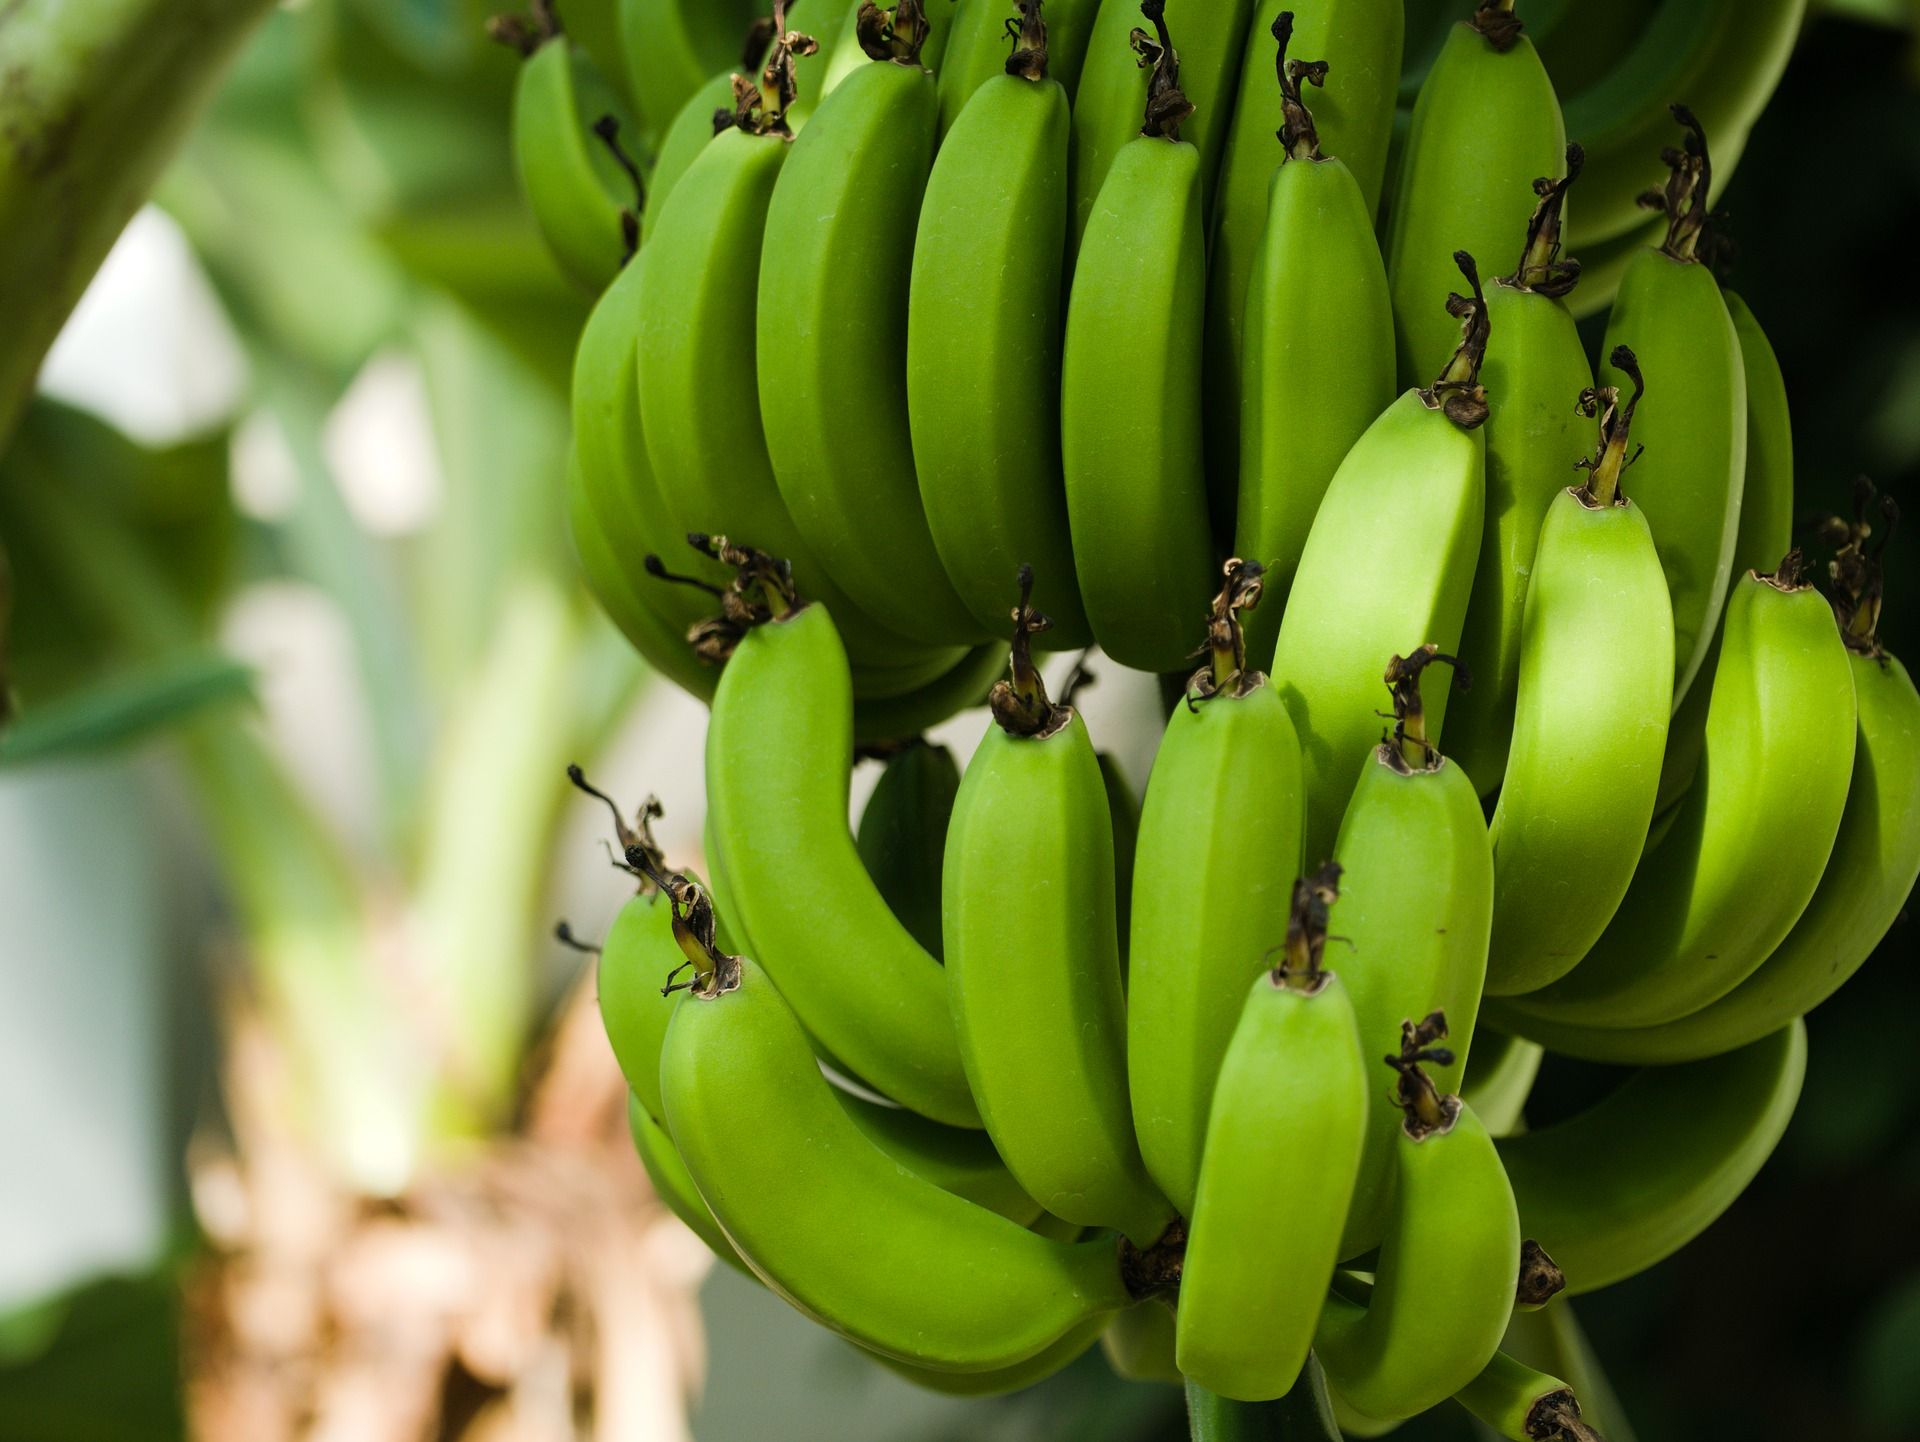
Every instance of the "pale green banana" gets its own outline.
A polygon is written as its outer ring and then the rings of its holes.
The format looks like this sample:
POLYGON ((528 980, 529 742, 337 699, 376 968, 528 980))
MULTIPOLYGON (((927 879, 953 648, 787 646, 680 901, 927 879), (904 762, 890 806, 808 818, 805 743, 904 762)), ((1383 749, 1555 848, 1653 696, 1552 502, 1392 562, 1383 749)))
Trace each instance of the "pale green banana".
POLYGON ((714 114, 731 109, 733 94, 731 72, 723 71, 713 76, 691 96, 673 120, 660 145, 648 181, 648 205, 642 217, 641 235, 643 243, 650 238, 669 195, 714 135, 714 114))

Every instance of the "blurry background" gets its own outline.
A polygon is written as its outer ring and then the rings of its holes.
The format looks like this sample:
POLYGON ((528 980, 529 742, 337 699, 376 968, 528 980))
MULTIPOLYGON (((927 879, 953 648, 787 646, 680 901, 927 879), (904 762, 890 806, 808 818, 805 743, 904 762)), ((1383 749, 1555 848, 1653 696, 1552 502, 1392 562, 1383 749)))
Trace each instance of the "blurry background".
MULTIPOLYGON (((66 329, 0 470, 0 529, 13 577, 8 672, 24 714, 0 740, 0 1442, 166 1439, 293 1438, 901 1439, 1185 1437, 1174 1390, 1114 1382, 1097 1351, 1055 1382, 1007 1402, 955 1404, 912 1392, 706 1257, 652 1200, 625 1143, 620 1086, 591 1007, 590 962, 544 939, 557 916, 598 938, 626 892, 597 846, 604 818, 565 789, 561 768, 578 758, 628 803, 659 791, 671 857, 698 857, 701 708, 646 676, 576 586, 557 504, 570 347, 585 310, 545 257, 515 196, 505 128, 514 57, 478 38, 495 0, 312 0, 271 15, 66 329)), ((1903 1032, 1920 999, 1898 929, 1879 960, 1814 1017, 1807 1094, 1780 1154, 1719 1226, 1660 1270, 1580 1303, 1580 1316, 1642 1442, 1700 1436, 1889 1438, 1920 1435, 1920 1253, 1920 1056, 1903 1032)), ((1813 25, 1723 204, 1741 248, 1733 280, 1770 332, 1789 377, 1803 508, 1841 510, 1862 471, 1911 503, 1920 461, 1920 93, 1906 0, 1852 0, 1813 25)), ((1111 669, 1087 709, 1138 785, 1153 738, 1154 688, 1111 669)), ((1897 653, 1917 639, 1913 533, 1894 540, 1884 635, 1897 653)), ((1542 1121, 1604 1084, 1591 1068, 1551 1063, 1529 1114, 1542 1121)), ((1401 1436, 1471 1437, 1463 1415, 1434 1415, 1401 1436)), ((942 730, 964 753, 978 718, 942 730)))

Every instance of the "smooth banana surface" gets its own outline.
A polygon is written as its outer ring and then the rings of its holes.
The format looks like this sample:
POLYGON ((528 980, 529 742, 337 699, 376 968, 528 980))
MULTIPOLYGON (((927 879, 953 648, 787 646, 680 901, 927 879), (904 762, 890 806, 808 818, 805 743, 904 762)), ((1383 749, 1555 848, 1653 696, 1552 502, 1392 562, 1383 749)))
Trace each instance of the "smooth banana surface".
POLYGON ((855 835, 856 847, 871 879, 895 916, 921 946, 937 959, 943 955, 941 933, 941 871, 945 842, 961 774, 950 750, 917 739, 889 759, 864 808, 855 835))
POLYGON ((613 278, 630 252, 630 232, 637 223, 635 182, 620 171, 611 151, 592 133, 598 117, 617 108, 617 99, 563 35, 546 38, 522 63, 517 74, 511 122, 515 164, 523 196, 551 254, 568 277, 590 294, 598 294, 613 278))

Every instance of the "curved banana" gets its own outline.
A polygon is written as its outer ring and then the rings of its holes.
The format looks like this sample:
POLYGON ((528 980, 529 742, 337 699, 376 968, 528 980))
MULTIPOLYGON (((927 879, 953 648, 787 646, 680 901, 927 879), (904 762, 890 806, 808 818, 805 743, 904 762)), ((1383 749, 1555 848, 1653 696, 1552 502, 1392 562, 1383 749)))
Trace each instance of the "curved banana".
POLYGON ((1746 574, 1728 606, 1721 657, 1713 688, 1701 774, 1664 839, 1643 858, 1617 914, 1582 962, 1553 986, 1504 1001, 1496 1012, 1504 1028, 1529 1036, 1531 1021, 1622 1028, 1669 1022, 1718 1000, 1747 978, 1785 937, 1806 908, 1827 865, 1845 806, 1857 729, 1857 710, 1847 653, 1826 602, 1798 578, 1798 553, 1791 553, 1776 576, 1746 574))
POLYGON ((1632 884, 1655 804, 1671 706, 1673 666, 1672 615, 1662 568, 1645 518, 1621 489, 1641 387, 1633 356, 1622 349, 1614 364, 1635 379, 1635 394, 1622 407, 1617 391, 1582 395, 1589 409, 1601 405, 1601 441, 1584 486, 1561 491, 1548 509, 1531 562, 1511 755, 1491 826, 1494 873, 1494 910, 1485 987, 1494 996, 1536 991, 1573 971, 1605 931, 1632 884))
POLYGON ((1118 1229, 1143 1248, 1156 1240, 1175 1216, 1142 1165, 1128 1108, 1125 1017, 1118 960, 1111 824, 1102 775, 1084 724, 1072 708, 1053 705, 1031 660, 1028 637, 1047 623, 1030 605, 1031 576, 1024 574, 1010 681, 994 688, 992 724, 963 776, 949 829, 942 875, 947 994, 966 1076, 986 1129, 1015 1177, 1050 1212, 1070 1222, 1118 1229))
POLYGON ((708 734, 706 782, 711 824, 735 911, 788 1001, 824 1047, 890 1099, 950 1125, 978 1126, 948 1008, 944 973, 894 916, 862 864, 848 829, 848 796, 853 752, 851 686, 844 650, 826 609, 812 604, 755 628, 742 639, 720 678, 708 734))
MULTIPOLYGON (((1320 84, 1322 62, 1287 60, 1289 11, 1274 22, 1279 84, 1257 63, 1245 70, 1280 92, 1285 143, 1237 133, 1223 190, 1213 254, 1208 379, 1208 456, 1228 495, 1235 495, 1235 553, 1263 564, 1276 604, 1248 619, 1248 648, 1256 667, 1270 663, 1285 602, 1316 513, 1342 460, 1391 401, 1394 390, 1393 325, 1384 264, 1372 236, 1372 209, 1343 160, 1319 153, 1316 113, 1302 103, 1301 81, 1320 84), (1241 216, 1233 161, 1257 145, 1266 164, 1241 216)), ((1354 83, 1366 86, 1368 57, 1355 32, 1367 29, 1372 4, 1331 6, 1346 23, 1324 32, 1356 59, 1354 83)), ((1350 77, 1335 68, 1331 91, 1341 92, 1350 77)))
POLYGON ((717 113, 731 110, 733 101, 732 72, 724 71, 713 76, 696 91, 675 116, 659 146, 648 182, 648 204, 641 218, 641 243, 650 240, 669 195, 715 133, 714 118, 717 113))
POLYGON ((1104 1333, 1105 1318, 1096 1318, 1069 1331, 1061 1339, 1025 1361, 1006 1368, 983 1372, 949 1372, 914 1366, 854 1344, 857 1351, 921 1389, 952 1397, 985 1398, 1019 1392, 1055 1375, 1085 1354, 1104 1333))
POLYGON ((1572 1388, 1559 1379, 1527 1366, 1500 1350, 1476 1378, 1455 1393, 1455 1400, 1502 1438, 1515 1442, 1603 1442, 1598 1433, 1582 1421, 1580 1404, 1572 1388))
POLYGON ((872 880, 894 915, 921 946, 937 959, 942 956, 941 919, 941 869, 946 837, 961 776, 951 751, 918 737, 889 759, 864 808, 856 833, 856 848, 872 880))
POLYGON ((1458 654, 1473 683, 1450 707, 1449 752, 1488 797, 1501 786, 1512 737, 1527 593, 1545 518, 1588 453, 1587 427, 1570 401, 1593 390, 1593 375, 1575 322, 1562 299, 1579 281, 1579 263, 1561 259, 1561 217, 1568 189, 1581 174, 1582 154, 1577 144, 1568 146, 1565 179, 1536 178, 1537 204, 1519 263, 1512 275, 1495 281, 1486 293, 1492 334, 1482 375, 1494 399, 1486 427, 1487 525, 1458 654))
POLYGON ((874 59, 834 91, 794 142, 768 204, 758 281, 757 365, 760 415, 779 495, 818 561, 857 605, 912 640, 936 645, 979 641, 984 634, 946 578, 922 508, 907 417, 905 355, 912 246, 935 141, 936 91, 917 54, 928 24, 916 0, 902 0, 890 23, 871 31, 874 59))
POLYGON ((1685 101, 1717 139, 1723 179, 1730 178, 1750 135, 1786 68, 1807 11, 1807 0, 1664 0, 1652 11, 1632 48, 1604 79, 1567 99, 1567 130, 1586 144, 1593 165, 1571 236, 1577 246, 1608 240, 1636 229, 1638 198, 1658 175, 1649 168, 1668 135, 1666 111, 1670 102, 1685 101))
MULTIPOLYGON (((1104 0, 1092 25, 1073 107, 1069 250, 1076 250, 1112 163, 1139 131, 1138 60, 1131 36, 1141 16, 1136 0, 1104 0)), ((1196 108, 1187 136, 1200 152, 1203 202, 1210 215, 1215 177, 1230 125, 1254 0, 1166 0, 1166 20, 1180 38, 1178 58, 1183 91, 1196 108)))
MULTIPOLYGON (((1663 195, 1669 230, 1661 248, 1640 250, 1624 276, 1606 332, 1606 351, 1624 344, 1635 353, 1652 389, 1636 420, 1638 438, 1647 451, 1635 474, 1635 499, 1648 518, 1665 567, 1673 605, 1677 672, 1673 699, 1678 706, 1704 662, 1729 586, 1741 509, 1747 445, 1747 397, 1739 342, 1715 278, 1699 252, 1708 221, 1707 198, 1712 168, 1704 134, 1683 106, 1674 115, 1688 131, 1685 146, 1667 151, 1673 172, 1663 195)), ((1610 367, 1603 369, 1601 384, 1619 385, 1622 377, 1610 367)))
POLYGON ((886 699, 863 699, 856 701, 853 733, 855 744, 862 747, 883 746, 919 735, 962 710, 984 704, 987 693, 997 677, 1005 671, 1006 646, 988 644, 969 651, 943 675, 916 690, 886 699))
POLYGON ((604 1029, 635 1100, 656 1123, 664 1116, 659 1087, 659 1053, 678 998, 664 994, 672 975, 686 960, 674 936, 675 905, 656 891, 632 897, 617 915, 602 946, 597 971, 597 993, 604 1029))
POLYGON ((1535 177, 1559 178, 1563 171, 1567 134, 1551 81, 1514 13, 1512 0, 1492 0, 1453 28, 1418 93, 1389 221, 1386 255, 1395 318, 1400 384, 1413 385, 1450 343, 1448 328, 1431 303, 1451 281, 1450 256, 1462 249, 1477 257, 1503 253, 1527 227, 1535 177))
MULTIPOLYGON (((1012 42, 1018 38, 1021 6, 1014 0, 959 0, 951 8, 946 56, 939 64, 940 134, 944 138, 975 91, 990 79, 1004 72, 1012 42)), ((1049 71, 1071 98, 1075 93, 1100 0, 1047 0, 1045 15, 1049 56, 1049 71)))
MULTIPOLYGON (((1336 452, 1297 491, 1316 502, 1338 459, 1392 395, 1392 338, 1384 268, 1372 235, 1392 125, 1403 25, 1397 0, 1331 0, 1297 19, 1284 0, 1261 0, 1252 16, 1233 124, 1222 155, 1209 257, 1206 374, 1208 467, 1218 506, 1239 486, 1244 516, 1246 477, 1260 458, 1242 443, 1243 410, 1263 400, 1278 406, 1307 387, 1326 390, 1326 402, 1301 399, 1285 419, 1292 427, 1306 426, 1323 403, 1362 413, 1336 452), (1346 170, 1346 178, 1292 176, 1283 201, 1276 188, 1291 159, 1319 162, 1301 170, 1346 170), (1254 366, 1245 356, 1247 333, 1271 337, 1259 354, 1270 370, 1242 388, 1254 366), (1376 337, 1387 335, 1384 384, 1354 387, 1356 377, 1376 375, 1376 337), (1329 71, 1334 81, 1308 113, 1300 97, 1301 81, 1323 87, 1329 71), (1258 316, 1248 316, 1257 276, 1266 285, 1258 316), (1278 77, 1259 60, 1279 40, 1278 77), (1306 304, 1317 312, 1320 326, 1292 320, 1306 304), (1315 341, 1328 353, 1314 357, 1294 349, 1315 341), (1287 62, 1288 45, 1319 60, 1287 62), (1283 296, 1277 291, 1298 275, 1312 278, 1283 296), (1338 367, 1333 384, 1316 385, 1327 367, 1338 367)), ((1238 548, 1268 565, 1283 600, 1299 540, 1284 550, 1238 548)), ((1255 649, 1257 659, 1270 655, 1270 633, 1255 649)))
POLYGON ((1173 714, 1153 763, 1140 822, 1128 955, 1127 1066, 1135 1133, 1149 1174, 1182 1215, 1192 1216, 1215 1082, 1239 1017, 1221 999, 1237 996, 1250 978, 1266 969, 1268 952, 1285 933, 1293 905, 1287 875, 1301 873, 1304 794, 1298 739, 1278 689, 1246 664, 1239 617, 1261 597, 1258 567, 1230 563, 1208 635, 1213 660, 1173 714))
POLYGON ((629 83, 645 129, 663 136, 688 100, 716 71, 739 64, 744 40, 765 12, 761 0, 619 0, 619 23, 629 71, 629 83))
POLYGON ((1022 41, 1005 73, 980 86, 940 148, 928 181, 913 252, 907 347, 908 414, 923 505, 942 563, 976 620, 998 633, 1005 624, 1007 582, 1024 563, 1044 578, 1039 602, 1060 628, 1052 642, 1067 650, 1091 641, 1075 578, 1058 447, 1061 272, 1065 232, 1068 107, 1065 91, 1048 74, 1046 30, 1036 5, 1023 22, 1022 41))
MULTIPOLYGON (((1436 1084, 1456 1091, 1467 1068, 1484 974, 1493 894, 1493 867, 1486 825, 1470 779, 1426 741, 1418 707, 1421 673, 1437 656, 1425 649, 1392 668, 1396 732, 1365 758, 1332 854, 1342 876, 1332 929, 1350 952, 1341 969, 1356 1015, 1364 1055, 1375 1058, 1395 1048, 1404 1027, 1439 1011, 1449 1018, 1456 1043, 1444 1059, 1433 1061, 1436 1084)), ((1403 1119, 1391 1108, 1374 1108, 1340 1253, 1342 1259, 1359 1256, 1377 1243, 1388 1220, 1403 1119)), ((1364 1411, 1372 1411, 1358 1397, 1348 1397, 1364 1411)))
POLYGON ((946 1371, 982 1372, 1015 1366, 1132 1301, 1112 1238, 1074 1244, 1053 1243, 911 1174, 867 1139, 835 1100, 795 1015, 763 971, 747 960, 720 957, 720 965, 699 980, 669 1026, 660 1074, 669 1132, 706 1202, 735 1246, 763 1280, 805 1313, 857 1343, 911 1364, 946 1371), (755 1125, 741 1128, 743 1109, 751 1109, 755 1125))
POLYGON ((1458 1097, 1442 1095, 1420 1069, 1424 1062, 1447 1055, 1431 1045, 1446 1034, 1444 1019, 1434 1018, 1432 1026, 1407 1024, 1399 1057, 1388 1057, 1400 1075, 1395 1102, 1404 1113, 1397 1142, 1393 1202, 1365 1305, 1333 1291, 1327 1297, 1313 1345, 1342 1399, 1369 1417, 1408 1417, 1435 1405, 1471 1382, 1497 1353, 1515 1304, 1516 1265, 1523 1249, 1520 1216, 1497 1146, 1477 1116, 1458 1097))
POLYGON ((1176 1311, 1161 1298, 1149 1298, 1117 1314, 1102 1333, 1101 1345, 1113 1373, 1125 1380, 1182 1385, 1183 1380, 1176 1363, 1176 1311))
POLYGON ((1110 754, 1102 752, 1098 757, 1110 811, 1115 856, 1117 933, 1123 990, 1126 986, 1129 972, 1129 947, 1133 890, 1141 804, 1123 773, 1110 754))
POLYGON ((1063 344, 1060 439, 1072 547, 1082 600, 1096 641, 1117 663, 1160 674, 1177 669, 1190 654, 1191 626, 1207 605, 1214 554, 1209 522, 1202 420, 1206 239, 1202 206, 1200 151, 1179 137, 1192 108, 1179 87, 1179 69, 1159 0, 1141 7, 1158 28, 1160 40, 1143 43, 1156 57, 1146 89, 1146 126, 1116 157, 1087 224, 1072 285, 1063 344))
POLYGON ((632 249, 638 226, 636 180, 621 171, 610 148, 592 135, 595 122, 619 108, 617 99, 561 32, 539 35, 509 26, 502 32, 527 47, 516 77, 511 122, 515 166, 521 191, 546 245, 563 272, 583 289, 597 295, 616 275, 632 249))
POLYGON ((1643 1070, 1583 1114, 1497 1143, 1519 1205, 1524 1234, 1543 1245, 1565 1274, 1569 1296, 1592 1291, 1628 1278, 1660 1262, 1705 1230, 1745 1189, 1783 1135, 1799 1096, 1806 1060, 1805 1024, 1798 1019, 1760 1041, 1714 1059, 1643 1070))
POLYGON ((899 1107, 881 1105, 836 1087, 835 1094, 844 1111, 871 1142, 917 1176, 946 1191, 1004 1217, 1022 1227, 1029 1227, 1043 1211, 1012 1176, 984 1132, 944 1126, 899 1107))
POLYGON ((1460 1089, 1460 1094, 1495 1138, 1511 1135, 1524 1124, 1524 1110, 1544 1058, 1544 1049, 1536 1043, 1495 1031, 1476 1037, 1479 1045, 1473 1059, 1475 1063, 1460 1089))
POLYGON ((1319 968, 1325 941, 1327 874, 1301 882, 1281 966, 1256 978, 1244 1001, 1215 1089, 1181 1280, 1176 1325, 1178 1366, 1193 1384, 1226 1398, 1252 1403, 1283 1397, 1294 1387, 1313 1347, 1367 1128, 1368 1088, 1353 1006, 1339 976, 1319 968))
MULTIPOLYGON (((1307 768, 1307 858, 1328 856, 1363 760, 1378 737, 1379 658, 1429 643, 1449 654, 1458 643, 1481 541, 1485 488, 1485 443, 1479 428, 1488 408, 1476 375, 1488 332, 1471 257, 1458 257, 1476 298, 1453 297, 1466 335, 1441 378, 1425 390, 1406 392, 1373 423, 1339 465, 1308 535, 1278 636, 1271 673, 1295 721, 1307 768)), ((1447 702, 1445 687, 1423 703, 1429 734, 1437 744, 1447 702)))

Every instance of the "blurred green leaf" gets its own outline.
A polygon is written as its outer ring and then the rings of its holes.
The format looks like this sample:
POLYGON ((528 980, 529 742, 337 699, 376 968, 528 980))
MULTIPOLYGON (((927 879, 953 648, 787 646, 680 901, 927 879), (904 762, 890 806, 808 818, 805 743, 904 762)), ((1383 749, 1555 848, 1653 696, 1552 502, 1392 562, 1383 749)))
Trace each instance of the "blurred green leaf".
POLYGON ((23 1360, 0 1360, 0 1442, 173 1442, 186 1436, 180 1389, 181 1372, 178 1279, 170 1268, 146 1277, 101 1281, 72 1295, 39 1354, 23 1360))
POLYGON ((117 674, 83 691, 22 715, 0 737, 0 769, 123 747, 215 706, 250 698, 254 680, 250 669, 218 653, 195 651, 117 674))

